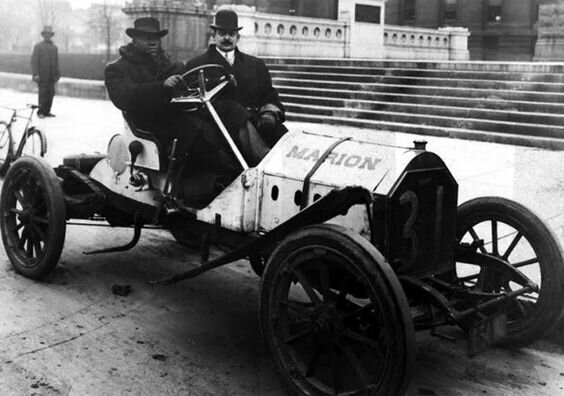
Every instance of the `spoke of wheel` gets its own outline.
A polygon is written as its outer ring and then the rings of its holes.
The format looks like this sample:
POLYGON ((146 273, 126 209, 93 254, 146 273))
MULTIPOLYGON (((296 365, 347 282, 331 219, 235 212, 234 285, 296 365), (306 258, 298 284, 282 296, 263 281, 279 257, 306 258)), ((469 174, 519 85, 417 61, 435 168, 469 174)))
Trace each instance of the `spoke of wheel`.
POLYGON ((505 253, 503 254, 502 259, 507 260, 510 255, 513 251, 516 246, 522 237, 523 235, 519 232, 518 232, 511 242, 507 249, 505 253))
POLYGON ((18 222, 20 223, 16 223, 15 227, 12 230, 12 232, 16 232, 24 226, 24 223, 22 222, 18 222))
POLYGON ((21 237, 18 243, 18 249, 24 249, 25 244, 28 238, 28 235, 29 231, 28 227, 24 227, 22 233, 21 237))
POLYGON ((324 301, 328 301, 330 296, 329 276, 327 267, 321 263, 318 263, 317 268, 318 266, 318 271, 320 280, 321 292, 324 301))
POLYGON ((26 245, 26 253, 29 258, 33 258, 33 241, 31 228, 30 230, 26 245))
POLYGON ((364 386, 368 386, 370 383, 370 378, 355 354, 348 345, 342 345, 341 348, 344 354, 351 364, 355 372, 356 372, 364 386))
POLYGON ((497 256, 499 255, 498 248, 498 232, 497 221, 495 220, 491 220, 492 243, 492 254, 496 255, 497 256))
POLYGON ((296 269, 295 268, 294 272, 298 280, 301 284, 304 290, 307 294, 312 302, 316 305, 320 305, 322 303, 319 297, 309 282, 307 278, 300 270, 296 269))
MULTIPOLYGON (((471 227, 468 231, 475 242, 479 242, 480 240, 479 236, 478 236, 473 227, 471 227)), ((484 246, 482 244, 478 243, 478 247, 481 252, 484 253, 488 253, 484 246)))
POLYGON ((284 341, 286 344, 290 344, 296 341, 309 335, 312 331, 312 330, 308 325, 308 328, 306 328, 290 336, 285 338, 284 341))
POLYGON ((357 342, 369 347, 380 352, 382 351, 382 344, 374 340, 349 329, 345 329, 343 334, 346 337, 357 342))
POLYGON ((514 268, 518 268, 529 265, 537 263, 539 263, 539 259, 536 257, 530 259, 511 264, 514 268))
POLYGON ((346 297, 348 293, 347 290, 348 282, 350 275, 347 271, 343 277, 341 284, 339 288, 337 303, 336 305, 338 309, 343 307, 346 300, 346 297))
POLYGON ((35 250, 36 257, 39 257, 41 253, 41 246, 39 237, 40 237, 38 233, 37 232, 36 233, 34 228, 32 228, 31 233, 31 241, 35 250))
POLYGON ((363 314, 366 311, 372 308, 373 303, 372 302, 362 307, 359 307, 353 311, 349 312, 343 316, 343 320, 345 320, 355 316, 359 316, 363 314))
POLYGON ((279 303, 284 306, 285 306, 289 309, 294 311, 297 315, 304 319, 311 320, 311 318, 308 312, 308 308, 297 302, 288 300, 284 300, 279 303))
POLYGON ((24 206, 25 200, 25 199, 21 191, 19 190, 15 190, 14 193, 14 195, 17 201, 20 202, 21 205, 24 206))
POLYGON ((16 208, 12 208, 8 210, 10 211, 9 212, 13 213, 17 215, 22 214, 23 212, 23 210, 16 208))
POLYGON ((314 371, 318 363, 321 352, 322 346, 321 342, 318 341, 316 344, 315 350, 307 365, 306 371, 305 374, 306 377, 310 377, 314 375, 314 371))
POLYGON ((33 223, 32 226, 33 230, 37 235, 39 237, 40 241, 44 241, 46 240, 46 236, 44 232, 36 225, 38 224, 33 223))
POLYGON ((45 224, 43 225, 48 225, 49 223, 48 218, 44 217, 40 217, 34 216, 33 218, 33 222, 38 223, 45 224))
POLYGON ((341 368, 341 355, 336 350, 334 343, 331 347, 332 354, 335 358, 333 361, 333 368, 334 390, 335 394, 340 393, 343 388, 343 374, 341 368))
POLYGON ((518 298, 514 300, 513 303, 514 304, 516 305, 521 316, 522 317, 526 317, 527 313, 527 312, 524 306, 521 301, 520 302, 518 298))

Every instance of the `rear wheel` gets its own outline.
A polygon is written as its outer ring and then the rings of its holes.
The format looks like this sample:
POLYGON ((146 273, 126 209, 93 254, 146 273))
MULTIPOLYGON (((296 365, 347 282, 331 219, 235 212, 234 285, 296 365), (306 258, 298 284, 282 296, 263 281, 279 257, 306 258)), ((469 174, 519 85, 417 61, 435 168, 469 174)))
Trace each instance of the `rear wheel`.
POLYGON ((5 249, 12 265, 17 272, 29 278, 38 279, 48 274, 56 265, 60 257, 64 243, 66 228, 66 209, 61 185, 54 171, 44 160, 34 157, 22 157, 14 162, 8 172, 4 181, 0 198, 0 228, 5 249))
POLYGON ((5 121, 0 121, 0 176, 5 175, 10 165, 11 161, 13 157, 13 141, 12 136, 5 121))
MULTIPOLYGON (((507 336, 501 344, 513 347, 525 346, 545 335, 557 324, 564 306, 564 264, 559 244, 553 234, 541 219, 524 206, 504 198, 494 197, 481 197, 464 203, 459 207, 457 217, 457 240, 481 254, 494 256, 517 268, 527 277, 539 286, 539 290, 527 293, 511 300, 507 305, 507 336)), ((458 281, 473 291, 498 294, 510 292, 519 289, 520 285, 509 279, 508 275, 487 266, 464 262, 456 265, 458 281)))
POLYGON ((292 393, 330 395, 342 393, 380 395, 400 395, 404 393, 409 381, 414 357, 414 332, 407 300, 397 278, 385 260, 373 246, 357 234, 336 225, 317 225, 304 228, 292 234, 282 241, 270 257, 261 282, 260 318, 263 335, 274 356, 276 365, 292 393))
POLYGON ((18 147, 16 155, 17 157, 26 156, 44 157, 47 150, 47 142, 44 135, 41 131, 37 129, 32 127, 27 130, 26 137, 22 142, 22 144, 18 147))

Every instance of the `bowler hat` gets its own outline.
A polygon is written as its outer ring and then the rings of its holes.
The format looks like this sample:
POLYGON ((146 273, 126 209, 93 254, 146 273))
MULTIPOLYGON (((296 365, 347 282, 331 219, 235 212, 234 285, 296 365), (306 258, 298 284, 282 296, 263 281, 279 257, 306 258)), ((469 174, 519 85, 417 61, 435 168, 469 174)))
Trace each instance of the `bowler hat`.
POLYGON ((209 26, 214 29, 235 30, 239 30, 243 28, 238 26, 238 16, 233 10, 229 9, 222 9, 217 12, 215 16, 215 23, 209 26))
POLYGON ((127 28, 126 33, 129 37, 133 37, 140 34, 153 34, 162 37, 168 33, 168 29, 161 30, 159 21, 155 18, 151 17, 143 17, 135 20, 133 28, 127 28))
POLYGON ((46 36, 53 36, 54 34, 54 32, 52 26, 47 26, 49 25, 45 26, 44 25, 43 31, 42 29, 41 35, 46 36))

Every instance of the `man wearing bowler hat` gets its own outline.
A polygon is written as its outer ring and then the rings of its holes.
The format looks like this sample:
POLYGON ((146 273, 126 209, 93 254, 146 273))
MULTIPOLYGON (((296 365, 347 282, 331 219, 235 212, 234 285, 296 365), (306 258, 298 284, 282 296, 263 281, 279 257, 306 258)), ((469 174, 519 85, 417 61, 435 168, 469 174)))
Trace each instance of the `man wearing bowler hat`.
POLYGON ((50 113, 55 93, 55 83, 59 80, 60 76, 58 57, 58 49, 53 43, 52 39, 54 32, 52 26, 45 26, 41 33, 43 40, 34 46, 31 58, 32 78, 38 85, 38 102, 39 108, 37 114, 39 118, 50 117, 54 117, 54 114, 50 113))
POLYGON ((168 155, 173 139, 177 139, 176 155, 181 158, 181 167, 175 170, 175 176, 184 175, 182 168, 190 171, 196 168, 212 172, 215 176, 207 178, 211 190, 215 189, 217 184, 232 180, 240 171, 240 167, 233 156, 216 148, 222 144, 222 138, 216 128, 196 112, 183 112, 169 103, 176 89, 180 89, 186 84, 180 74, 183 67, 181 63, 173 63, 161 47, 161 38, 168 33, 168 29, 161 29, 159 21, 152 17, 144 17, 134 20, 134 27, 126 28, 126 33, 133 41, 119 49, 120 58, 105 67, 105 84, 110 98, 114 105, 124 112, 128 120, 134 122, 132 126, 155 133, 161 144, 161 149, 168 155))
POLYGON ((285 119, 284 105, 280 102, 278 92, 273 86, 271 76, 265 64, 261 59, 241 52, 237 47, 240 37, 239 32, 242 28, 238 23, 238 17, 235 11, 228 9, 220 9, 215 16, 214 23, 210 25, 212 32, 212 43, 205 53, 187 62, 186 70, 206 64, 218 64, 224 66, 235 78, 237 84, 232 86, 223 94, 224 103, 218 103, 219 111, 224 106, 233 107, 233 101, 243 108, 243 111, 227 111, 226 114, 236 114, 226 121, 232 124, 234 128, 246 128, 248 134, 242 133, 250 137, 250 142, 260 146, 260 142, 253 138, 254 134, 247 130, 256 128, 260 136, 268 147, 272 147, 287 130, 282 123, 285 119))

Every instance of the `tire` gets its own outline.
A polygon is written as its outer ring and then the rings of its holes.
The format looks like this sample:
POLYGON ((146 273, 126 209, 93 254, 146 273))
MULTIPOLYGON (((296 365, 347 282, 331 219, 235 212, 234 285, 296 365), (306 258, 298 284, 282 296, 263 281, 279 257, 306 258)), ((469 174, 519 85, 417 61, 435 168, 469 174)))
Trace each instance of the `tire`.
POLYGON ((51 272, 56 265, 60 257, 64 243, 66 228, 66 209, 61 185, 54 171, 44 160, 34 157, 22 157, 15 161, 6 175, 0 196, 0 230, 7 255, 16 272, 32 279, 39 279, 51 272))
POLYGON ((4 176, 6 173, 11 163, 13 156, 13 140, 12 135, 8 128, 6 121, 0 121, 0 176, 4 176))
POLYGON ((27 130, 27 137, 24 141, 23 139, 22 142, 18 148, 16 153, 16 157, 27 156, 43 157, 47 151, 47 142, 45 137, 43 133, 39 130, 33 127, 27 130))
POLYGON ((367 241, 355 233, 340 226, 324 224, 306 227, 291 234, 280 243, 270 257, 261 281, 259 310, 262 334, 274 357, 275 365, 292 394, 331 395, 340 393, 380 395, 402 395, 406 390, 411 374, 415 351, 414 331, 407 299, 393 271, 380 253, 367 241))
MULTIPOLYGON (((507 305, 507 335, 499 344, 511 348, 525 346, 544 336, 553 329, 560 319, 564 306, 564 267, 562 253, 557 239, 548 227, 538 216, 522 205, 507 199, 496 197, 482 197, 465 202, 458 208, 457 219, 457 240, 461 243, 471 243, 475 241, 476 251, 494 256, 517 268, 540 287, 538 292, 531 292, 513 299, 507 305)), ((457 263, 456 268, 457 276, 463 285, 477 291, 488 293, 502 293, 517 289, 518 285, 500 274, 476 265, 457 263)))

